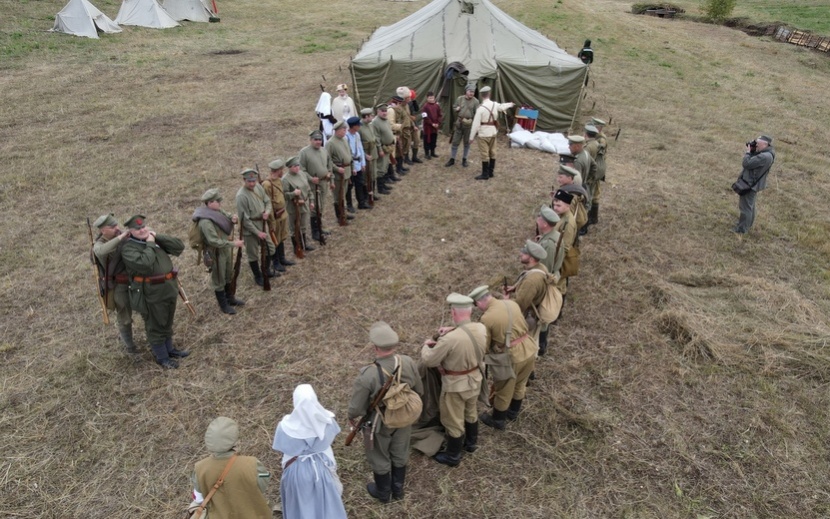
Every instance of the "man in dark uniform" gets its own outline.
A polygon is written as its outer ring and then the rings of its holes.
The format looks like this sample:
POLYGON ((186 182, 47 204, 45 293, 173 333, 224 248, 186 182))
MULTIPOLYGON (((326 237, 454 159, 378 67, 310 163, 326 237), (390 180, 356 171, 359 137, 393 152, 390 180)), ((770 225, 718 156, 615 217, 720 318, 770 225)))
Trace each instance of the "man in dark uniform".
MULTIPOLYGON (((408 356, 395 353, 400 338, 387 323, 381 321, 373 324, 369 332, 369 338, 374 346, 375 360, 373 364, 363 367, 354 383, 351 400, 348 409, 348 418, 353 427, 367 412, 374 398, 387 379, 381 372, 393 373, 396 366, 400 366, 400 383, 408 383, 416 393, 423 396, 423 386, 415 361, 408 356)), ((385 426, 379 413, 376 418, 362 434, 373 436, 373 442, 367 445, 366 456, 374 474, 374 481, 366 486, 370 495, 384 503, 403 497, 403 489, 410 452, 411 426, 394 429, 385 426)))
POLYGON ((122 249, 122 257, 130 279, 130 302, 133 310, 141 314, 145 324, 146 335, 157 363, 166 369, 178 369, 178 362, 173 359, 186 357, 190 353, 174 348, 172 340, 174 318, 178 296, 177 271, 173 266, 170 255, 179 256, 184 249, 184 243, 175 237, 159 234, 147 227, 145 216, 135 215, 126 222, 125 226, 130 230, 131 236, 122 249))
POLYGON ((124 344, 127 352, 132 354, 139 353, 133 340, 132 323, 132 312, 129 300, 129 280, 121 254, 123 243, 130 238, 130 232, 122 232, 113 214, 107 214, 99 217, 93 224, 99 231, 99 236, 94 240, 93 251, 98 264, 101 281, 105 288, 107 310, 115 309, 118 328, 120 337, 124 344))

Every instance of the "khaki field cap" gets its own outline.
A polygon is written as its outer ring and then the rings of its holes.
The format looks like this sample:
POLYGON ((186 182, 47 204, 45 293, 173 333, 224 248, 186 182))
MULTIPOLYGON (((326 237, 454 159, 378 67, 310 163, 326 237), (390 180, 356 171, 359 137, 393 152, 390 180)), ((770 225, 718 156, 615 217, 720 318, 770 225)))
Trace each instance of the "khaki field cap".
POLYGON ((585 129, 586 132, 591 133, 598 133, 599 131, 594 125, 590 124, 586 124, 584 129, 585 129))
POLYGON ((583 143, 585 142, 585 138, 583 136, 579 135, 573 135, 568 137, 568 141, 572 143, 583 143))
POLYGON ((285 167, 285 163, 284 159, 280 158, 276 158, 278 159, 275 159, 269 163, 269 168, 274 171, 276 171, 284 167, 285 167))
POLYGON ((446 300, 449 305, 453 308, 457 308, 461 309, 466 308, 471 308, 473 305, 473 299, 467 296, 457 293, 452 293, 447 296, 446 300))
POLYGON ((566 175, 572 178, 573 178, 577 175, 579 175, 579 171, 569 166, 561 165, 560 166, 557 174, 561 174, 566 175))
POLYGON ((559 222, 560 218, 550 207, 546 206, 542 206, 540 211, 540 215, 544 220, 550 224, 554 224, 559 222))
POLYGON ((321 131, 319 130, 314 130, 309 133, 309 137, 312 139, 322 139, 323 135, 321 131))
POLYGON ((547 258, 547 253, 544 248, 535 242, 530 240, 527 240, 524 246, 521 250, 521 252, 527 254, 536 259, 540 261, 547 258))
POLYGON ((468 91, 475 91, 475 85, 471 83, 465 86, 465 92, 468 91))
POLYGON ((290 168, 295 166, 299 166, 300 165, 298 156, 294 156, 289 158, 286 162, 286 166, 290 168))
POLYGON ((204 202, 218 201, 222 201, 222 197, 219 193, 218 189, 214 188, 209 189, 202 195, 201 200, 204 202))
POLYGON ((772 144, 772 138, 768 136, 764 135, 762 135, 757 139, 760 140, 761 140, 769 144, 772 144))
POLYGON ((208 427, 205 434, 205 444, 209 452, 219 454, 227 452, 231 450, 236 446, 239 435, 239 431, 238 426, 234 420, 226 417, 218 417, 211 422, 208 427))
POLYGON ((371 326, 369 333, 369 339, 377 348, 384 349, 388 349, 397 345, 399 341, 399 338, 396 332, 386 322, 378 321, 371 326))
POLYGON ((146 217, 142 215, 134 215, 128 220, 124 224, 127 228, 137 230, 144 228, 146 225, 146 217))
POLYGON ((479 91, 481 93, 487 93, 491 92, 491 87, 487 86, 483 86, 479 91))
POLYGON ((333 130, 337 130, 346 126, 346 125, 345 121, 339 121, 333 125, 333 130))
POLYGON ((475 301, 478 301, 490 293, 489 286, 487 285, 483 285, 476 288, 470 293, 468 297, 475 301))
POLYGON ((257 179, 258 175, 257 171, 249 168, 242 171, 241 174, 244 180, 248 181, 249 180, 253 180, 257 179))
POLYGON ((363 108, 360 112, 360 113, 362 116, 371 115, 373 114, 373 112, 372 108, 363 108))
POLYGON ((396 93, 402 100, 406 99, 410 99, 411 95, 411 92, 409 88, 405 86, 401 86, 396 89, 396 93))
POLYGON ((383 111, 387 111, 388 109, 388 104, 384 103, 383 103, 376 105, 376 108, 378 112, 383 111))
POLYGON ((118 224, 117 220, 114 218, 114 214, 106 214, 99 217, 93 224, 94 227, 99 229, 105 227, 117 226, 118 224))
POLYGON ((348 91, 348 88, 346 84, 339 84, 336 86, 336 90, 338 91, 342 90, 344 91, 348 91))
POLYGON ((604 120, 597 118, 592 117, 591 122, 596 126, 604 126, 607 124, 604 120))

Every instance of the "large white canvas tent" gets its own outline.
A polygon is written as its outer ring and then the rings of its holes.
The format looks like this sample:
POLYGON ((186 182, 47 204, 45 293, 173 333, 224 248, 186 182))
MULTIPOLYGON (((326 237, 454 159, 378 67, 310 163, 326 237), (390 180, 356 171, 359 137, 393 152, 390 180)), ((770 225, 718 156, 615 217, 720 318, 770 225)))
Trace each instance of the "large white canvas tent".
POLYGON ((165 10, 177 21, 187 20, 195 22, 209 22, 214 15, 211 9, 201 0, 164 0, 162 5, 165 10))
POLYGON ((156 0, 124 0, 115 21, 119 24, 124 25, 130 25, 154 28, 170 28, 180 25, 156 0))
POLYGON ((87 0, 70 0, 67 4, 56 16, 55 23, 52 31, 98 39, 98 31, 109 33, 116 33, 121 32, 120 27, 87 0))
POLYGON ((536 128, 546 131, 563 131, 570 127, 578 113, 580 96, 587 72, 587 66, 538 32, 525 26, 509 16, 487 0, 433 0, 430 4, 393 25, 378 28, 352 60, 350 68, 355 89, 354 96, 362 107, 388 100, 398 86, 405 85, 416 89, 420 99, 429 90, 439 91, 447 125, 452 124, 450 105, 456 96, 462 94, 467 81, 477 83, 478 89, 486 85, 494 89, 493 99, 502 102, 511 101, 532 106, 540 111, 536 128), (462 74, 448 65, 460 63, 469 74, 462 74))

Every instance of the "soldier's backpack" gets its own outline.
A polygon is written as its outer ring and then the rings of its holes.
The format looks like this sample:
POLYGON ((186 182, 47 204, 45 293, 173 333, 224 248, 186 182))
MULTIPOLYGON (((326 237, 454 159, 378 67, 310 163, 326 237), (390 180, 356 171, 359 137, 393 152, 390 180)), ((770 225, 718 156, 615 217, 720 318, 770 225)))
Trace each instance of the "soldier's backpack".
POLYGON ((546 277, 546 292, 544 297, 538 306, 532 306, 534 312, 540 324, 544 326, 556 321, 560 313, 563 303, 563 297, 556 285, 556 277, 540 270, 534 269, 527 271, 528 275, 535 272, 546 277))
POLYGON ((577 203, 572 205, 572 211, 574 215, 577 229, 581 229, 588 221, 588 216, 587 212, 585 208, 585 202, 583 196, 579 195, 577 203))
POLYGON ((194 219, 191 223, 188 233, 188 240, 189 246, 197 252, 197 258, 196 265, 204 263, 209 272, 212 267, 213 260, 207 250, 202 233, 198 225, 199 219, 194 219))
MULTIPOLYGON (((385 425, 393 429, 406 427, 412 425, 420 418, 423 406, 420 396, 406 383, 401 381, 401 368, 397 372, 396 376, 382 400, 383 405, 379 412, 385 425)), ((379 379, 382 385, 391 374, 385 371, 379 364, 375 363, 378 369, 379 379)), ((395 355, 395 367, 398 368, 400 364, 400 357, 395 355)))

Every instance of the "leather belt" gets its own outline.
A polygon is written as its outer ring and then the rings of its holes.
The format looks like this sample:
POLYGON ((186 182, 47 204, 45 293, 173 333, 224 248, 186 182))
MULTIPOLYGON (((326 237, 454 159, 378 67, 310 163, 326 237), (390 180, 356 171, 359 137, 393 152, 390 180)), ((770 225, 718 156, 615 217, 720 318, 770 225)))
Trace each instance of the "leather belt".
POLYGON ((529 333, 526 333, 520 337, 515 339, 510 342, 510 347, 516 346, 517 345, 524 341, 525 339, 529 337, 529 333))
POLYGON ((460 371, 455 371, 443 369, 440 370, 443 375, 454 375, 456 376, 461 375, 465 375, 473 372, 479 370, 479 366, 474 366, 474 367, 468 370, 460 371))
POLYGON ((129 281, 129 276, 125 274, 122 274, 118 275, 112 276, 112 279, 118 284, 129 284, 130 280, 129 281))
POLYGON ((283 471, 287 470, 291 464, 292 465, 298 458, 298 456, 294 456, 287 462, 283 468, 283 471))
POLYGON ((160 284, 177 277, 178 270, 174 268, 174 269, 166 274, 163 274, 151 276, 134 276, 133 279, 134 282, 139 283, 160 284))

